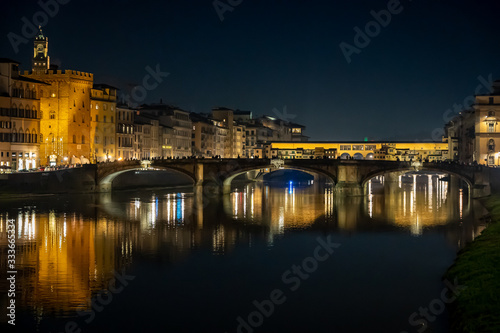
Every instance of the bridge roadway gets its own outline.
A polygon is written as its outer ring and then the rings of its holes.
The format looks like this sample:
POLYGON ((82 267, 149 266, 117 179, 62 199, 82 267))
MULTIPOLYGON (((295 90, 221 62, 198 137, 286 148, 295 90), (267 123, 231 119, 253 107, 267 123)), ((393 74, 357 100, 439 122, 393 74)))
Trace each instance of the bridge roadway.
MULTIPOLYGON (((322 175, 335 184, 335 193, 350 196, 364 195, 367 182, 372 178, 379 175, 390 177, 391 173, 419 170, 425 170, 441 172, 458 176, 469 185, 471 197, 476 198, 487 196, 491 193, 489 168, 482 166, 472 166, 453 163, 442 163, 426 162, 416 165, 409 162, 370 160, 304 159, 285 159, 282 168, 302 171, 315 176, 322 175)), ((96 165, 95 176, 95 190, 99 192, 107 192, 112 190, 112 182, 118 175, 131 170, 142 170, 147 164, 150 169, 177 171, 191 178, 196 187, 203 187, 204 191, 213 191, 221 193, 229 193, 231 186, 231 181, 236 177, 251 171, 257 171, 265 170, 269 172, 278 170, 272 163, 271 159, 164 159, 160 160, 142 161, 137 160, 102 163, 96 165)))

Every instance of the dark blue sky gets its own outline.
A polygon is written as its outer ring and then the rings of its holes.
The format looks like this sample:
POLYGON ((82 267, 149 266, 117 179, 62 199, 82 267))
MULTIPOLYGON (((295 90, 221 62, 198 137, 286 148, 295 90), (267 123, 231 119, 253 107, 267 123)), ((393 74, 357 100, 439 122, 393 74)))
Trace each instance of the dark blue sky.
MULTIPOLYGON (((226 11, 222 22, 213 5, 213 1, 99 0, 72 0, 60 7, 58 13, 49 19, 43 30, 49 38, 49 52, 52 63, 57 63, 61 69, 71 69, 95 73, 95 83, 105 83, 120 87, 125 94, 135 85, 141 85, 148 66, 170 73, 156 89, 149 91, 145 102, 163 101, 193 112, 209 112, 213 106, 223 106, 252 111, 256 114, 276 115, 274 108, 282 114, 285 107, 290 120, 306 125, 306 133, 313 140, 411 139, 431 139, 432 131, 443 126, 443 114, 455 104, 461 104, 480 83, 478 76, 500 78, 500 50, 498 20, 500 5, 499 1, 415 0, 400 0, 401 13, 391 15, 391 22, 372 38, 369 44, 347 62, 339 46, 343 42, 354 45, 355 27, 363 29, 373 18, 369 12, 387 9, 388 1, 326 1, 244 0, 231 11, 226 11)), ((30 69, 33 42, 20 44, 17 54, 9 41, 8 34, 12 32, 22 37, 23 16, 32 22, 34 14, 42 9, 35 1, 3 0, 0 16, 1 31, 0 56, 20 60, 22 69, 30 69)))

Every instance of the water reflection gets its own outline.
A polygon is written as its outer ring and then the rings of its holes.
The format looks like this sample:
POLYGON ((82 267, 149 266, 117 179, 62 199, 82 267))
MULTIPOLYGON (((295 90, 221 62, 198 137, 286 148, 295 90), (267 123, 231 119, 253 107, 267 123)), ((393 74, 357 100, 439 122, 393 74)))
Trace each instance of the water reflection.
POLYGON ((15 219, 17 230, 17 258, 20 307, 30 309, 37 317, 55 313, 59 316, 74 315, 75 311, 89 306, 89 300, 98 291, 106 287, 114 272, 130 265, 137 256, 158 260, 167 265, 183 260, 193 251, 200 249, 210 250, 213 255, 223 255, 233 250, 236 245, 251 246, 256 239, 262 239, 270 245, 285 234, 307 229, 327 229, 334 232, 394 231, 421 235, 427 231, 445 233, 450 243, 459 248, 479 234, 483 227, 476 222, 483 212, 453 180, 443 181, 439 175, 414 175, 407 177, 400 175, 392 179, 376 179, 368 184, 368 197, 335 197, 333 187, 322 187, 317 184, 304 186, 290 183, 278 187, 255 183, 239 186, 231 194, 219 199, 204 197, 202 192, 130 192, 60 199, 59 203, 51 199, 33 199, 29 207, 16 201, 0 206, 0 245, 5 256, 7 246, 6 227, 7 219, 15 219))

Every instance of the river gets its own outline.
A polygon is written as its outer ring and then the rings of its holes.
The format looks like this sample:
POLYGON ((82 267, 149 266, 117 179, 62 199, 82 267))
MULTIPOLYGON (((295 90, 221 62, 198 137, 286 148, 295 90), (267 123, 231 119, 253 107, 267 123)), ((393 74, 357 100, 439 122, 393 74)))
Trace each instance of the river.
MULTIPOLYGON (((441 276, 453 262, 457 251, 479 234, 484 227, 480 220, 484 210, 453 177, 447 181, 436 175, 413 175, 388 184, 376 178, 369 185, 370 194, 365 197, 336 198, 330 185, 289 182, 276 185, 257 183, 237 185, 232 193, 223 197, 210 195, 188 188, 121 191, 110 194, 51 196, 4 200, 0 204, 0 240, 3 275, 7 270, 7 223, 13 219, 16 229, 16 328, 22 332, 146 332, 417 332, 424 326, 432 332, 448 332, 448 314, 441 306, 454 295, 441 276)), ((4 310, 9 302, 6 294, 1 294, 1 305, 4 310)), ((8 290, 7 280, 2 277, 0 290, 8 290)))

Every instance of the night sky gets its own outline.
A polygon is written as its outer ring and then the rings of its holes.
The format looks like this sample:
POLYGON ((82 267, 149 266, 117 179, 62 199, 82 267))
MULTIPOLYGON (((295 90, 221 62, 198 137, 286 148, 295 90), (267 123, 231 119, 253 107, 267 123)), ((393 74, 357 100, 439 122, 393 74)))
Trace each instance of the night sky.
MULTIPOLYGON (((121 89, 122 94, 129 94, 134 86, 141 85, 148 66, 169 73, 156 88, 149 91, 144 102, 166 102, 194 112, 210 112, 212 107, 221 106, 281 117, 307 126, 306 133, 313 140, 395 140, 432 139, 434 130, 443 126, 445 111, 464 101, 481 83, 478 77, 500 79, 499 1, 403 0, 394 8, 390 23, 376 31, 377 25, 373 25, 369 44, 352 54, 348 63, 339 45, 343 42, 354 46, 355 26, 364 31, 367 24, 375 18, 369 13, 388 9, 388 1, 348 1, 220 0, 219 5, 238 4, 219 16, 212 1, 102 0, 71 0, 50 17, 42 30, 49 39, 49 54, 52 62, 62 68, 94 73, 94 82, 110 84, 121 89)), ((1 31, 0 56, 21 61, 21 69, 30 70, 33 50, 32 37, 28 42, 19 44, 17 54, 7 36, 12 33, 22 37, 23 16, 33 23, 33 15, 42 10, 37 1, 3 0, 0 16, 1 31)))

